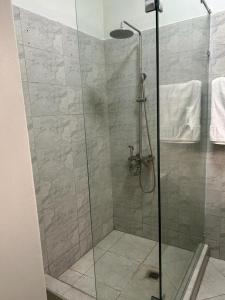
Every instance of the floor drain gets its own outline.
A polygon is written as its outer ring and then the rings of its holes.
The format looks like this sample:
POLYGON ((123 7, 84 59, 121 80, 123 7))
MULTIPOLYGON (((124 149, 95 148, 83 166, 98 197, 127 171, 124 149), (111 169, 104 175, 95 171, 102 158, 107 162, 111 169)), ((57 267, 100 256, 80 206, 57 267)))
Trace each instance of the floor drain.
POLYGON ((152 271, 152 270, 148 272, 147 276, 148 278, 158 280, 159 278, 159 272, 157 271, 152 271))

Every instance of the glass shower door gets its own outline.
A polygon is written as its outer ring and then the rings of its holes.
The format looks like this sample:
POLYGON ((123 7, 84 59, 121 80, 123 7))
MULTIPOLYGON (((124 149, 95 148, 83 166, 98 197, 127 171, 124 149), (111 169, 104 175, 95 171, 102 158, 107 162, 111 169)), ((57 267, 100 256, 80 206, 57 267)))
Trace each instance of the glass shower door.
POLYGON ((159 68, 160 104, 160 152, 161 174, 164 174, 164 181, 161 180, 162 248, 162 294, 167 299, 180 299, 188 283, 201 249, 204 238, 205 173, 205 158, 207 142, 208 74, 209 26, 209 17, 204 7, 199 2, 192 8, 188 0, 179 2, 175 1, 165 6, 163 12, 159 14, 159 50, 160 64, 159 68))
POLYGON ((96 290, 97 299, 132 299, 149 299, 153 296, 159 297, 158 236, 158 212, 157 191, 153 165, 157 162, 156 143, 156 69, 155 14, 145 14, 144 0, 125 1, 105 0, 101 2, 89 0, 76 0, 79 47, 81 68, 86 137, 90 194, 93 245, 94 249, 94 266, 86 273, 87 277, 95 276, 96 290))

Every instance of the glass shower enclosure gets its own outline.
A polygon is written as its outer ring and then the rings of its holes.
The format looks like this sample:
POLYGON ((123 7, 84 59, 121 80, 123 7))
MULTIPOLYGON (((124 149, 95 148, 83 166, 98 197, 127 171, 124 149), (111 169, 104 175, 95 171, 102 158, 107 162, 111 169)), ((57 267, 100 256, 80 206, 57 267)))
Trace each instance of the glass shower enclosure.
POLYGON ((79 0, 52 5, 50 0, 43 6, 13 6, 14 20, 20 61, 31 152, 46 281, 49 290, 66 299, 131 300, 156 298, 161 299, 181 299, 188 283, 203 244, 204 216, 205 160, 207 133, 207 114, 209 19, 203 6, 198 2, 193 9, 189 7, 188 0, 183 0, 181 7, 176 3, 174 12, 173 2, 158 9, 158 0, 152 12, 145 13, 145 1, 135 0, 79 0))
POLYGON ((183 295, 204 243, 204 234, 206 163, 208 121, 208 79, 209 57, 210 16, 201 2, 196 1, 195 7, 191 9, 188 1, 180 1, 173 10, 173 2, 170 6, 165 3, 164 12, 159 14, 159 61, 160 109, 160 173, 166 175, 161 183, 161 219, 162 247, 161 251, 162 263, 162 294, 167 296, 170 292, 169 283, 173 285, 173 298, 180 299, 183 295), (172 24, 167 24, 169 19, 172 24))

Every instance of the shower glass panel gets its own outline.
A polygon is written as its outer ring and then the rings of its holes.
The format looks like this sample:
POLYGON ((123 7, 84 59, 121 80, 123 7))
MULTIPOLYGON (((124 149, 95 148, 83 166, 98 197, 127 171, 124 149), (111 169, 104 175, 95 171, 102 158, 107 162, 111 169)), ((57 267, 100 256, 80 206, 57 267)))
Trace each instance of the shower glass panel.
POLYGON ((36 195, 45 273, 57 278, 68 269, 87 252, 87 248, 91 239, 91 225, 84 216, 89 205, 88 180, 84 145, 85 141, 84 121, 82 100, 78 45, 76 35, 76 18, 74 2, 70 7, 59 1, 56 6, 53 1, 32 5, 32 0, 21 7, 13 6, 15 29, 17 40, 21 69, 21 73, 29 134, 30 146, 36 195))
POLYGON ((201 251, 203 241, 205 194, 205 162, 207 139, 208 80, 208 66, 209 32, 210 17, 202 4, 198 0, 193 8, 187 0, 182 1, 172 1, 164 6, 163 12, 159 14, 159 47, 160 65, 159 69, 160 83, 160 150, 161 176, 164 176, 164 180, 161 184, 162 232, 162 293, 166 299, 180 299, 189 279, 201 251))
POLYGON ((153 296, 159 297, 158 234, 158 210, 155 165, 157 160, 156 145, 156 52, 155 29, 155 13, 149 14, 145 13, 144 1, 135 0, 131 1, 106 0, 102 1, 85 0, 76 0, 78 34, 86 135, 90 196, 92 231, 94 254, 94 266, 85 274, 90 277, 95 273, 97 299, 149 299, 153 296))

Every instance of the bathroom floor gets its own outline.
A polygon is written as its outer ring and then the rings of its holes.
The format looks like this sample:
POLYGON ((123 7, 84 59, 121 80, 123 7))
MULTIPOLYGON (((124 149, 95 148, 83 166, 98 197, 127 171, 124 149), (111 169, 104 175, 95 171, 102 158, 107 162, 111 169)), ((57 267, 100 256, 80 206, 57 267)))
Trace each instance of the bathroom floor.
MULTIPOLYGON (((117 231, 113 231, 95 247, 93 260, 93 250, 90 251, 77 262, 69 269, 59 277, 59 281, 54 279, 47 275, 47 284, 48 288, 67 299, 75 300, 76 299, 92 299, 96 297, 95 287, 94 264, 95 259, 95 272, 97 280, 96 284, 98 297, 99 300, 137 300, 135 299, 149 300, 151 295, 158 296, 159 283, 157 279, 149 278, 150 271, 157 271, 158 265, 158 243, 154 241, 128 234, 117 231)), ((189 264, 193 254, 191 252, 178 248, 167 246, 163 248, 163 262, 166 266, 164 285, 166 292, 166 299, 170 299, 176 294, 176 288, 175 284, 179 278, 183 276, 184 265, 189 264), (171 276, 171 272, 175 267, 178 278, 171 276)))
POLYGON ((202 300, 206 299, 215 300, 225 300, 225 261, 217 259, 211 258, 210 258, 203 278, 199 292, 197 298, 197 300, 202 300))

